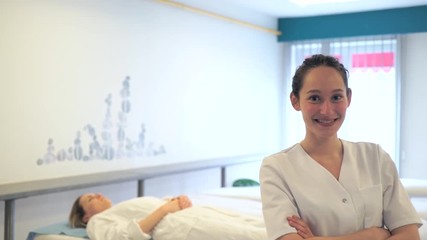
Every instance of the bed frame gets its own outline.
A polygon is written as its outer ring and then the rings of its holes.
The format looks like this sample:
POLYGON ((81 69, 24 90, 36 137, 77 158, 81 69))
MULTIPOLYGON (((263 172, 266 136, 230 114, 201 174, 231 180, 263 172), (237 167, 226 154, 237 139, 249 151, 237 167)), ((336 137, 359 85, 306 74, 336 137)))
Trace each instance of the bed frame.
POLYGON ((266 154, 257 154, 255 155, 249 155, 203 160, 172 163, 165 165, 161 165, 135 168, 126 170, 114 171, 82 175, 59 178, 40 180, 14 183, 0 184, 0 200, 5 202, 4 223, 4 240, 14 240, 14 226, 15 200, 28 197, 51 193, 60 192, 90 187, 130 181, 137 181, 137 188, 138 196, 144 196, 144 180, 152 178, 194 171, 216 168, 221 168, 221 187, 226 187, 226 168, 230 166, 261 161, 266 154))

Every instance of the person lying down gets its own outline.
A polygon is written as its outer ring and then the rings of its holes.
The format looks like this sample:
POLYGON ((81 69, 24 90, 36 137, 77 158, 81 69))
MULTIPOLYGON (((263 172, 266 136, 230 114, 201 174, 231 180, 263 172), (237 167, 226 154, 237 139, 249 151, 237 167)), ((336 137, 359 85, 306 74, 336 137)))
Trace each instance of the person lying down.
POLYGON ((111 200, 101 194, 88 193, 80 196, 76 199, 72 207, 69 218, 70 226, 76 228, 86 228, 90 240, 146 240, 150 239, 159 240, 208 240, 212 239, 231 240, 263 240, 268 239, 263 219, 219 208, 207 206, 193 206, 188 196, 183 195, 169 199, 162 199, 154 197, 139 197, 119 203, 113 206, 111 200))

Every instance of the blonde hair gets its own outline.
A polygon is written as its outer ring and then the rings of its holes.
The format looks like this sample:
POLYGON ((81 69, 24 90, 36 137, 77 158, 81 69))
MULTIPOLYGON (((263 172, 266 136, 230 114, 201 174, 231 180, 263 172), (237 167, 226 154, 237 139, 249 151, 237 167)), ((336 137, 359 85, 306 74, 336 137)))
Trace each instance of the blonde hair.
POLYGON ((75 228, 86 228, 87 223, 83 221, 83 218, 85 214, 85 212, 83 208, 80 204, 80 200, 81 196, 80 196, 74 201, 69 217, 69 223, 70 227, 75 228))

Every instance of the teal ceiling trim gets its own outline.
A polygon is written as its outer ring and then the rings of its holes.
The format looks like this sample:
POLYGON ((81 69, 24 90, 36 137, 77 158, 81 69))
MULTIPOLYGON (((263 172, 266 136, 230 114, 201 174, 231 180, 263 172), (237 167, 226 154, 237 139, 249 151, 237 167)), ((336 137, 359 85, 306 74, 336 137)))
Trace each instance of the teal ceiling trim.
POLYGON ((279 18, 278 23, 278 30, 282 33, 278 38, 279 42, 302 40, 319 39, 344 37, 365 36, 385 34, 398 34, 422 32, 427 32, 427 5, 421 6, 383 10, 332 15, 310 17, 290 18, 279 18))

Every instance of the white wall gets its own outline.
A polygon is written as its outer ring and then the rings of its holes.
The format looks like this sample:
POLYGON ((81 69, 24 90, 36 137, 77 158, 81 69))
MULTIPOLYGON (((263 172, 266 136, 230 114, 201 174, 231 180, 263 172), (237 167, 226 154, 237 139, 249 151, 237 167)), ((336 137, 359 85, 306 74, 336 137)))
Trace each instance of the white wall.
MULTIPOLYGON (((24 1, 2 1, 0 53, 1 78, 0 103, 3 118, 0 128, 1 159, 8 159, 0 163, 0 182, 10 182, 132 167, 164 161, 193 160, 265 152, 277 149, 279 140, 278 128, 280 121, 278 112, 280 91, 276 88, 281 78, 281 47, 275 36, 238 25, 164 5, 148 0, 117 1, 78 1, 30 0, 24 1), (107 129, 112 138, 115 149, 119 153, 117 136, 118 126, 122 124, 130 141, 136 141, 143 123, 146 128, 146 149, 151 141, 154 148, 166 147, 166 154, 154 159, 147 154, 141 157, 126 156, 105 165, 105 161, 48 160, 48 139, 52 139, 53 154, 66 153, 75 146, 77 131, 81 133, 81 144, 86 156, 92 139, 84 127, 90 123, 95 128, 98 141, 102 143, 101 135, 107 112, 106 96, 112 94, 111 115, 112 127, 107 129), (130 98, 131 110, 126 116, 126 123, 119 122, 122 82, 126 76, 130 76, 130 98)), ((271 28, 275 28, 276 20, 270 19, 261 23, 269 22, 271 28)), ((263 15, 254 15, 254 20, 263 15)))
MULTIPOLYGON (((280 149, 280 109, 283 51, 275 36, 238 25, 164 5, 148 0, 108 1, 42 0, 0 0, 0 108, 2 112, 2 123, 0 127, 0 183, 13 182, 125 168, 168 161, 181 161, 272 152, 280 149), (106 114, 105 97, 111 92, 113 99, 111 114, 115 121, 120 110, 120 92, 124 77, 130 75, 131 111, 127 116, 126 129, 129 138, 136 139, 142 122, 147 128, 146 140, 156 146, 165 145, 166 153, 155 157, 147 155, 110 160, 79 161, 75 160, 57 161, 37 165, 37 161, 47 155, 48 139, 53 139, 54 153, 74 145, 77 131, 81 131, 85 152, 91 140, 83 128, 91 123, 100 134, 106 114)), ((80 194, 87 191, 103 192, 117 201, 136 196, 135 183, 113 185, 16 200, 16 239, 25 239, 29 230, 65 219, 72 201, 80 194)), ((148 180, 146 194, 161 196, 166 194, 193 193, 207 187, 219 187, 219 169, 148 180)), ((276 29, 277 20, 260 14, 233 9, 221 9, 217 6, 214 11, 276 29)), ((227 184, 237 177, 258 178, 258 164, 240 169, 234 167, 227 184)), ((4 204, 0 203, 0 215, 4 213, 4 204)))
POLYGON ((426 168, 427 170, 427 155, 425 151, 427 144, 427 126, 426 122, 427 116, 427 96, 426 92, 427 86, 426 70, 427 62, 427 33, 418 33, 403 36, 402 41, 402 89, 401 122, 401 169, 400 173, 402 177, 413 178, 427 179, 426 168))

